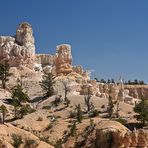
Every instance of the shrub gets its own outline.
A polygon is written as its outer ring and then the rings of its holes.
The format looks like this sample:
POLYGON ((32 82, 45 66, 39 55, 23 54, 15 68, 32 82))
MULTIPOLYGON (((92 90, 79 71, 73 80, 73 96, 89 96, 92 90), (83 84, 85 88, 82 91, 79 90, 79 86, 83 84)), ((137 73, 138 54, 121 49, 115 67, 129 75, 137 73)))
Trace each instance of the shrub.
POLYGON ((46 110, 51 109, 51 106, 49 105, 47 106, 43 106, 42 109, 48 109, 46 110))
POLYGON ((94 110, 89 113, 89 117, 93 118, 94 117, 98 116, 99 114, 98 110, 94 109, 96 110, 94 110))
POLYGON ((37 144, 35 140, 31 139, 27 139, 25 144, 24 148, 36 148, 38 144, 37 144))
POLYGON ((127 124, 127 120, 120 118, 116 120, 118 122, 122 124, 122 125, 126 125, 127 124))
POLYGON ((70 118, 75 118, 76 116, 76 112, 74 111, 70 111, 69 119, 70 118))
POLYGON ((23 143, 22 138, 21 136, 14 134, 12 136, 13 144, 12 144, 15 148, 19 148, 22 143, 23 143))
POLYGON ((37 121, 43 121, 43 118, 42 117, 38 117, 37 121))
POLYGON ((60 140, 57 140, 56 145, 55 143, 54 148, 63 148, 62 145, 62 139, 58 139, 60 140))
POLYGON ((47 127, 46 126, 45 130, 50 130, 53 126, 52 122, 51 124, 50 122, 47 127))

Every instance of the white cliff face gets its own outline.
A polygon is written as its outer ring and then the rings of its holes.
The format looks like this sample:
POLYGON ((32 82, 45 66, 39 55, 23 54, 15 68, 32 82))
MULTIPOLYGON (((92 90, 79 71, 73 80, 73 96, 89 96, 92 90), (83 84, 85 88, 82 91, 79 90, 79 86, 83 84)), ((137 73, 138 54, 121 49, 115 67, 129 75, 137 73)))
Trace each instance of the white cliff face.
POLYGON ((15 37, 5 36, 0 36, 0 63, 8 62, 10 66, 18 66, 22 65, 31 68, 33 68, 33 65, 35 57, 35 49, 33 33, 31 25, 28 23, 23 23, 19 25, 17 30, 16 33, 15 37))

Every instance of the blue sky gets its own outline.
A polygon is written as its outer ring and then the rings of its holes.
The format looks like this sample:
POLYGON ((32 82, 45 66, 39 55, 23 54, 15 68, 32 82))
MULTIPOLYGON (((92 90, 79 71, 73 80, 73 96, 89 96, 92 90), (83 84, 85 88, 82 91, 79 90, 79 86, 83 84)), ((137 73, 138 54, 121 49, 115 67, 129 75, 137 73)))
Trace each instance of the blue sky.
POLYGON ((94 69, 93 77, 104 78, 113 78, 117 79, 121 74, 126 80, 142 79, 148 82, 148 0, 75 0, 0 0, 0 9, 1 11, 0 16, 1 20, 0 23, 0 35, 14 35, 17 26, 20 22, 27 21, 32 24, 36 43, 36 53, 55 53, 55 46, 62 43, 67 43, 72 45, 73 61, 74 65, 82 64, 85 69, 94 69))

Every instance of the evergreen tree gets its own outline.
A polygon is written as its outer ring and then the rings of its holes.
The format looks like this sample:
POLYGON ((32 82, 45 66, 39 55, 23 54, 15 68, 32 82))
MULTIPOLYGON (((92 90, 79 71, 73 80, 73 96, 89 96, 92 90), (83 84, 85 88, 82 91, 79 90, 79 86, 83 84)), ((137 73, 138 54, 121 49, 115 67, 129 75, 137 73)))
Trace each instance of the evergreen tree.
POLYGON ((87 107, 87 111, 88 113, 91 109, 92 102, 91 101, 92 96, 91 93, 89 86, 87 89, 87 95, 84 96, 85 104, 87 107))
POLYGON ((108 109, 107 107, 108 117, 111 118, 112 117, 114 109, 114 105, 112 99, 111 95, 110 97, 109 95, 108 104, 108 109))
POLYGON ((12 88, 12 99, 15 99, 19 101, 17 102, 21 102, 19 103, 24 102, 30 101, 29 100, 29 98, 27 94, 23 91, 22 83, 20 80, 17 85, 12 88))
POLYGON ((2 113, 2 122, 4 125, 5 121, 5 118, 6 114, 8 111, 5 105, 1 105, 0 108, 0 109, 2 113))
POLYGON ((29 97, 28 96, 24 91, 22 86, 22 82, 20 81, 18 81, 18 84, 12 88, 12 93, 11 91, 12 99, 12 104, 14 108, 14 118, 17 118, 17 116, 19 113, 20 115, 23 110, 24 109, 20 107, 22 107, 22 101, 23 103, 29 101, 29 97), (21 111, 18 111, 18 107, 20 110, 21 111))
POLYGON ((76 106, 76 118, 79 123, 81 123, 83 118, 83 114, 81 109, 81 105, 79 104, 77 105, 76 106))
POLYGON ((135 105, 134 110, 137 114, 138 112, 138 115, 136 115, 137 120, 142 122, 142 126, 144 126, 147 121, 148 123, 148 100, 146 100, 146 99, 142 97, 141 100, 141 102, 135 105))
POLYGON ((14 119, 16 119, 17 118, 18 108, 19 107, 21 106, 20 102, 16 99, 13 99, 12 102, 12 104, 14 108, 14 119))
POLYGON ((11 74, 9 72, 9 68, 10 70, 9 64, 5 62, 4 64, 0 64, 0 79, 2 82, 2 88, 5 89, 6 87, 6 83, 9 79, 8 78, 11 74))
POLYGON ((48 74, 44 74, 41 83, 40 81, 40 85, 45 93, 44 96, 45 97, 49 97, 53 95, 54 94, 54 90, 53 86, 55 82, 54 78, 55 80, 55 77, 50 73, 48 74))
POLYGON ((76 136, 77 132, 76 122, 74 120, 74 122, 71 126, 70 133, 72 137, 76 136))

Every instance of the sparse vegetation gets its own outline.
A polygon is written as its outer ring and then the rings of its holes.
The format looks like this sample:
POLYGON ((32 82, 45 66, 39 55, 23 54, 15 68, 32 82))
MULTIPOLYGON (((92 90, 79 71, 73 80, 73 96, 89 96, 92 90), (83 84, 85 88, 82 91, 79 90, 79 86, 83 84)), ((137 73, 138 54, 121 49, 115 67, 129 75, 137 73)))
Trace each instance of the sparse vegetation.
POLYGON ((77 105, 76 106, 76 118, 79 123, 81 123, 83 118, 83 114, 81 109, 81 105, 79 104, 77 105))
POLYGON ((49 123, 45 130, 46 130, 46 131, 51 129, 53 127, 53 123, 49 123))
POLYGON ((124 125, 124 127, 127 123, 127 120, 121 118, 114 120, 124 125))
POLYGON ((137 114, 138 113, 139 114, 135 116, 138 121, 141 121, 143 127, 145 124, 146 123, 148 122, 148 100, 146 100, 146 99, 142 97, 141 100, 141 102, 135 105, 134 110, 137 114))
POLYGON ((54 144, 54 148, 63 148, 62 143, 62 139, 58 139, 55 145, 54 144))
POLYGON ((88 113, 91 109, 92 104, 91 99, 92 97, 91 92, 89 86, 87 89, 87 95, 84 96, 85 104, 87 107, 87 111, 88 113))
POLYGON ((66 81, 63 81, 62 83, 64 87, 64 99, 65 103, 68 98, 67 97, 68 92, 70 92, 70 88, 68 84, 70 82, 66 81))
POLYGON ((108 102, 108 109, 107 107, 108 117, 111 118, 112 118, 113 113, 114 109, 114 105, 112 99, 111 95, 110 97, 109 95, 108 102))
POLYGON ((42 117, 38 117, 37 121, 43 121, 43 118, 42 117))
POLYGON ((74 121, 72 125, 71 126, 70 130, 70 134, 72 137, 76 136, 77 132, 76 122, 74 121))
POLYGON ((2 88, 5 89, 6 87, 6 83, 9 79, 8 78, 11 74, 9 72, 10 67, 8 63, 6 61, 4 64, 0 64, 0 79, 2 82, 2 88))
POLYGON ((54 90, 53 86, 55 82, 55 75, 54 77, 51 73, 47 74, 44 73, 42 80, 40 83, 41 86, 44 92, 44 97, 49 97, 53 95, 54 94, 54 90))
POLYGON ((27 139, 25 142, 24 148, 36 148, 38 145, 35 140, 31 139, 27 139))
POLYGON ((22 143, 23 143, 22 138, 20 135, 13 134, 12 137, 13 143, 12 144, 15 148, 19 148, 22 143))
POLYGON ((63 96, 59 95, 57 96, 56 96, 54 101, 52 103, 56 108, 61 102, 61 97, 63 96))
POLYGON ((2 122, 4 125, 5 121, 6 114, 8 111, 5 105, 2 104, 0 107, 0 111, 2 112, 2 122))

